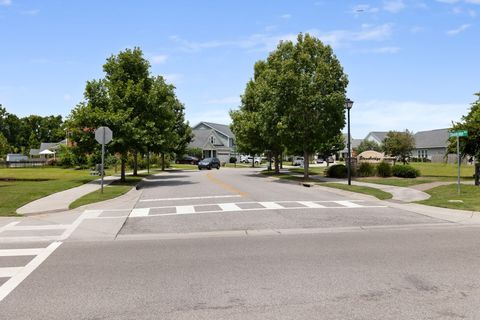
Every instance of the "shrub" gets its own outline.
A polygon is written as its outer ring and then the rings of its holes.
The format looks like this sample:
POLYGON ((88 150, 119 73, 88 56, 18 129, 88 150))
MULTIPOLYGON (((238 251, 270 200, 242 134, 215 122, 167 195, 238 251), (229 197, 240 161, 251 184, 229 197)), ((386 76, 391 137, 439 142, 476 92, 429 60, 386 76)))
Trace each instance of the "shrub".
POLYGON ((409 165, 394 165, 392 168, 392 172, 394 176, 404 178, 415 178, 420 175, 420 174, 419 170, 418 170, 413 167, 409 165))
POLYGON ((377 175, 381 177, 391 177, 392 175, 392 169, 391 165, 386 162, 382 161, 377 166, 377 175))
POLYGON ((357 175, 361 177, 367 177, 374 176, 375 174, 376 169, 374 165, 370 163, 366 162, 361 162, 363 163, 360 163, 357 169, 357 175))
POLYGON ((230 157, 229 162, 230 163, 236 163, 237 162, 237 158, 235 157, 230 157))
POLYGON ((333 165, 327 168, 326 173, 327 176, 333 178, 346 178, 347 176, 347 169, 345 165, 341 164, 335 164, 337 165, 333 165))

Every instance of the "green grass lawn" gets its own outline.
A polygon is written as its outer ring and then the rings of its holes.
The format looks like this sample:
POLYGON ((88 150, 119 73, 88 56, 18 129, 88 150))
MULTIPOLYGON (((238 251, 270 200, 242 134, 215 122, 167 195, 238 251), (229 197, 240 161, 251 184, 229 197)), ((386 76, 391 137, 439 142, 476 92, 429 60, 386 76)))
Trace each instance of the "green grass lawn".
MULTIPOLYGON (((309 170, 309 175, 317 175, 324 176, 324 172, 327 167, 310 167, 309 170)), ((304 173, 304 169, 302 168, 292 168, 288 170, 295 173, 303 174, 304 173)))
POLYGON ((172 169, 189 170, 198 170, 198 166, 197 165, 185 164, 173 164, 169 167, 172 169))
POLYGON ((464 210, 475 211, 480 211, 480 187, 471 185, 461 185, 461 193, 462 194, 458 195, 457 190, 457 184, 452 184, 454 185, 449 185, 437 187, 426 191, 427 193, 431 195, 431 198, 423 201, 417 202, 419 203, 431 206, 436 206, 440 207, 464 210), (449 200, 461 200, 464 202, 449 202, 449 200))
POLYGON ((351 185, 336 183, 318 183, 319 186, 323 186, 328 187, 340 189, 353 192, 360 193, 373 196, 381 200, 390 199, 392 198, 392 194, 383 191, 375 188, 360 186, 351 185))
MULTIPOLYGON (((449 177, 453 178, 457 177, 458 171, 456 164, 436 163, 430 163, 412 162, 408 164, 421 171, 421 176, 426 177, 449 177)), ((466 165, 462 164, 461 169, 461 178, 472 179, 474 172, 474 166, 470 165, 466 165)))
POLYGON ((90 193, 78 199, 69 205, 69 209, 73 209, 81 206, 97 202, 108 200, 123 195, 129 191, 147 175, 143 174, 139 174, 139 176, 126 176, 126 182, 115 181, 109 185, 104 187, 104 191, 105 192, 101 193, 101 189, 90 193))
MULTIPOLYGON (((97 176, 89 176, 90 170, 80 170, 45 167, 39 168, 4 168, 0 169, 0 216, 15 216, 16 209, 30 202, 57 192, 78 186, 88 182, 100 178, 97 176)), ((107 171, 108 174, 112 173, 107 171)))

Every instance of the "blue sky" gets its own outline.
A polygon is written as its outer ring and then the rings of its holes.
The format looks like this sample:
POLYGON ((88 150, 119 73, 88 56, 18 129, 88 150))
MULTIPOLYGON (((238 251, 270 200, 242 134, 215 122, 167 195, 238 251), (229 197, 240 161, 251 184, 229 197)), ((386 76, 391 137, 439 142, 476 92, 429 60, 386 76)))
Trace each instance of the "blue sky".
POLYGON ((299 32, 309 32, 332 46, 350 80, 348 95, 355 102, 352 112, 352 136, 361 139, 370 131, 410 129, 416 131, 447 127, 466 113, 480 88, 479 38, 480 0, 431 0, 419 1, 401 0, 359 1, 277 0, 207 1, 193 0, 187 1, 49 0, 38 1, 0 0, 0 102, 10 112, 23 117, 30 114, 67 116, 72 108, 82 99, 86 80, 103 77, 102 66, 107 56, 138 45, 152 64, 152 73, 162 75, 177 87, 178 97, 185 103, 187 119, 193 124, 202 120, 229 124, 228 110, 238 106, 239 98, 252 74, 255 61, 266 58, 280 40, 293 40, 299 32))

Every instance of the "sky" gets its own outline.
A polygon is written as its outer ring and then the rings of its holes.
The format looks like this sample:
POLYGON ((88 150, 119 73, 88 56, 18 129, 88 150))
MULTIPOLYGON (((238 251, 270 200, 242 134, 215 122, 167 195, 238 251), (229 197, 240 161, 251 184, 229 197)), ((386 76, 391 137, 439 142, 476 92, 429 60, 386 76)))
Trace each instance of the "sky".
POLYGON ((253 74, 254 62, 267 58, 281 40, 295 40, 298 33, 310 33, 332 47, 349 78, 348 97, 354 101, 351 116, 352 138, 363 138, 371 131, 406 130, 419 131, 449 127, 453 121, 459 121, 476 99, 475 93, 480 91, 480 23, 480 0, 380 0, 376 1, 258 0, 229 1, 225 0, 177 0, 173 1, 119 0, 0 0, 0 103, 10 112, 22 117, 32 114, 68 116, 77 103, 82 102, 86 81, 103 77, 102 67, 106 58, 127 48, 140 47, 151 64, 152 74, 163 76, 176 87, 177 96, 185 105, 186 117, 192 125, 202 121, 230 124, 229 110, 237 108, 246 84, 253 74))

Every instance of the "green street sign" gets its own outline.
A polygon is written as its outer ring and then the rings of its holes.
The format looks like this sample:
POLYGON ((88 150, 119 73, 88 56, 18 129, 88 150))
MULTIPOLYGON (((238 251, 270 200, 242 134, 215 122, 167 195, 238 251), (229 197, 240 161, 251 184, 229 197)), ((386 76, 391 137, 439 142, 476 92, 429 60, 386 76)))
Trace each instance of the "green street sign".
POLYGON ((449 133, 449 137, 468 137, 468 131, 466 130, 460 130, 458 131, 450 131, 449 133))

